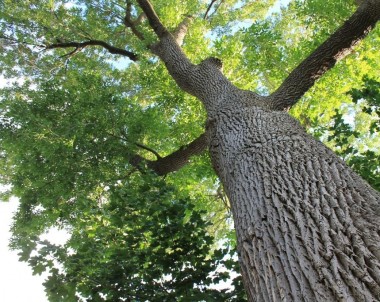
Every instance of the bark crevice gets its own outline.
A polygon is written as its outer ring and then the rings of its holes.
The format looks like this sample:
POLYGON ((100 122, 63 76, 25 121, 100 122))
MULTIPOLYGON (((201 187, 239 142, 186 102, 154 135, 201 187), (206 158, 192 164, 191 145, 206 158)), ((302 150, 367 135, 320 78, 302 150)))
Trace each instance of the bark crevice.
POLYGON ((267 112, 257 108, 238 111, 225 112, 216 119, 210 142, 210 151, 214 166, 226 188, 232 206, 237 234, 239 250, 242 261, 244 279, 251 280, 246 291, 251 291, 251 301, 275 301, 279 300, 298 301, 374 301, 380 300, 379 279, 380 258, 375 254, 380 248, 378 216, 373 213, 372 206, 380 205, 380 194, 363 181, 331 151, 308 135, 297 122, 284 112, 267 112), (273 137, 282 138, 277 140, 268 139, 273 137), (262 141, 249 146, 249 143, 262 141), (233 142, 229 138, 235 138, 233 142))
POLYGON ((298 66, 270 97, 261 97, 251 92, 238 89, 222 74, 219 62, 211 58, 195 65, 190 62, 173 36, 167 31, 158 18, 148 0, 138 0, 159 40, 152 49, 165 64, 171 76, 183 90, 197 97, 204 105, 208 113, 209 151, 213 166, 225 188, 230 201, 237 235, 238 251, 244 282, 250 301, 380 301, 380 227, 379 222, 380 193, 375 191, 349 168, 329 149, 306 134, 300 124, 283 111, 295 104, 306 91, 359 41, 375 26, 380 16, 380 0, 366 0, 348 21, 298 66))

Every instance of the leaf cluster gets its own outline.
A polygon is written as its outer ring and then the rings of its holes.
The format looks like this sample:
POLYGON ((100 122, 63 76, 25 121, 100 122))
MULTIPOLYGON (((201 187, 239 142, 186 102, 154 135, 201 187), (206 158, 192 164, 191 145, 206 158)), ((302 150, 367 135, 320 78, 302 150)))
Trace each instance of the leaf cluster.
POLYGON ((377 142, 379 141, 380 133, 380 82, 372 78, 364 77, 363 82, 366 84, 360 89, 352 89, 349 93, 356 110, 346 113, 341 110, 336 109, 331 121, 331 125, 328 127, 318 126, 314 134, 321 138, 326 133, 330 134, 325 139, 332 147, 335 152, 339 155, 359 174, 374 188, 380 191, 380 178, 379 174, 380 164, 380 155, 377 142), (367 121, 363 126, 362 120, 367 121), (372 144, 366 142, 372 140, 372 144))
POLYGON ((1 112, 2 170, 2 182, 11 184, 10 195, 19 196, 20 205, 13 224, 11 248, 19 250, 20 260, 28 262, 36 274, 49 273, 45 284, 47 295, 51 301, 76 301, 81 298, 90 301, 114 301, 125 299, 132 301, 194 301, 207 299, 211 301, 232 300, 243 292, 240 279, 236 279, 236 291, 223 289, 217 290, 210 287, 228 279, 232 261, 224 258, 227 251, 220 252, 213 234, 211 222, 206 222, 206 217, 216 219, 212 209, 205 213, 206 205, 200 207, 196 199, 199 195, 194 188, 195 180, 205 176, 207 168, 198 174, 190 171, 182 176, 187 178, 188 188, 179 192, 177 185, 180 175, 164 180, 143 170, 138 171, 129 163, 135 152, 141 152, 134 142, 141 141, 156 131, 160 124, 155 124, 157 108, 134 105, 125 94, 120 92, 114 81, 93 72, 73 73, 47 81, 25 82, 2 90, 1 112), (63 245, 56 245, 42 238, 54 227, 69 233, 69 240, 63 245), (147 126, 147 120, 153 122, 147 126))
MULTIPOLYGON (((179 90, 163 65, 146 47, 157 39, 145 21, 135 24, 145 41, 134 35, 131 28, 125 26, 126 6, 131 5, 131 19, 138 20, 141 12, 135 1, 15 1, 3 0, 0 4, 0 45, 3 55, 0 61, 0 69, 7 82, 0 95, 0 167, 1 183, 12 185, 8 194, 19 197, 20 205, 14 219, 11 247, 19 251, 20 259, 28 262, 36 274, 49 272, 45 285, 50 301, 244 301, 241 277, 233 279, 234 290, 213 289, 218 283, 232 278, 232 272, 239 272, 233 248, 235 240, 228 211, 228 203, 206 155, 193 158, 190 165, 163 180, 142 169, 138 172, 130 163, 135 153, 153 161, 157 155, 138 147, 136 143, 148 146, 163 157, 198 136, 204 129, 205 113, 198 101, 179 90), (47 49, 50 44, 70 42, 81 42, 95 39, 137 54, 139 60, 133 64, 127 57, 119 57, 100 47, 47 49), (53 228, 64 230, 71 236, 64 244, 55 244, 42 238, 53 228)), ((224 73, 238 87, 266 94, 273 92, 290 72, 354 10, 354 1, 293 1, 276 13, 272 11, 275 1, 156 1, 153 6, 169 30, 174 30, 186 14, 195 17, 183 44, 184 51, 195 64, 210 56, 223 59, 224 73)), ((379 189, 379 154, 375 147, 379 141, 379 55, 371 48, 379 43, 380 31, 377 27, 345 63, 339 64, 310 91, 292 111, 305 127, 329 144, 375 187, 379 189), (353 115, 355 122, 347 122, 353 115)))

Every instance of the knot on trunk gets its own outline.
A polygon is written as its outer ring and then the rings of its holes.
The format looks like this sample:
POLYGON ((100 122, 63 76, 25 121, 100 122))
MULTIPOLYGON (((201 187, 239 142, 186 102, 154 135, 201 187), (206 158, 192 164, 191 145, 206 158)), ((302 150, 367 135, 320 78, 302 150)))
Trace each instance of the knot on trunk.
POLYGON ((201 62, 200 65, 212 66, 218 68, 216 69, 222 70, 223 64, 221 60, 217 58, 213 57, 209 57, 201 62))

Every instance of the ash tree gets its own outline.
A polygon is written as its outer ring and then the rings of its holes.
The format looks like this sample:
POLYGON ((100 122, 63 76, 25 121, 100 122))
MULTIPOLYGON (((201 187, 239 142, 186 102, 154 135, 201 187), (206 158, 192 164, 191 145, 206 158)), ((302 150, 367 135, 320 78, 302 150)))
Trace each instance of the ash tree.
POLYGON ((378 53, 380 6, 379 0, 347 1, 293 1, 279 9, 279 1, 123 1, 15 1, 3 0, 1 4, 0 22, 3 56, 1 60, 2 76, 6 84, 1 91, 1 155, 2 183, 10 185, 3 197, 18 196, 20 205, 14 219, 11 247, 19 251, 20 259, 29 263, 36 273, 48 272, 45 284, 47 295, 51 301, 300 301, 380 301, 380 249, 379 134, 380 100, 379 57, 378 53), (45 235, 53 229, 65 230, 70 238, 58 244, 45 235), (223 279, 233 282, 229 289, 217 286, 223 279))

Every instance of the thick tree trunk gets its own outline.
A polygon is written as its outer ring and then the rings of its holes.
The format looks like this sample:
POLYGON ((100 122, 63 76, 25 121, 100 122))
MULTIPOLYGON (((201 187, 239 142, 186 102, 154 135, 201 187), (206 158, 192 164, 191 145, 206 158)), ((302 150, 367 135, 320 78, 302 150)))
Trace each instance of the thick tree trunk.
POLYGON ((267 111, 252 107, 238 110, 223 110, 210 122, 210 153, 215 169, 224 185, 231 202, 238 242, 238 250, 244 282, 250 301, 380 301, 380 194, 361 179, 330 150, 307 134, 298 123, 285 112, 267 111))
POLYGON ((340 59, 349 53, 354 45, 366 36, 380 18, 380 0, 366 0, 351 17, 333 35, 298 66, 270 97, 260 97, 252 92, 240 90, 224 77, 221 71, 221 61, 211 57, 196 65, 190 62, 178 44, 181 39, 167 30, 157 16, 149 0, 137 0, 160 41, 149 47, 165 64, 171 76, 183 90, 197 97, 204 105, 209 118, 207 132, 212 162, 229 196, 234 217, 243 278, 250 301, 321 301, 326 302, 345 301, 380 301, 380 193, 375 191, 351 170, 332 151, 305 133, 304 129, 286 113, 279 111, 290 107, 327 71, 340 59))

